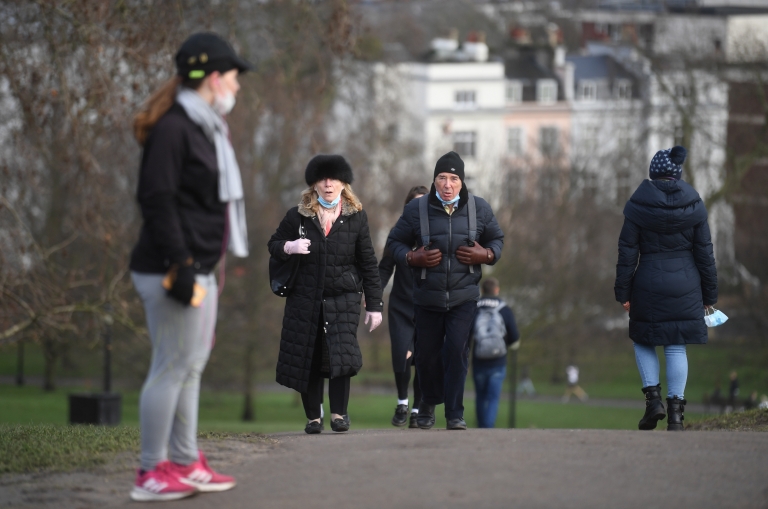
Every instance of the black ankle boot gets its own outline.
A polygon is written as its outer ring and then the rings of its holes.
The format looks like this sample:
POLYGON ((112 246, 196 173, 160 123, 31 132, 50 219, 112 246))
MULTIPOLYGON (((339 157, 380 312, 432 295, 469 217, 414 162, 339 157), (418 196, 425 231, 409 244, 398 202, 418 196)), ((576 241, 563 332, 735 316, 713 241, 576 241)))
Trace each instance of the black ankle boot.
POLYGON ((669 416, 667 430, 670 431, 684 431, 684 426, 683 422, 684 418, 684 407, 687 402, 685 399, 681 399, 676 396, 673 398, 667 398, 668 410, 669 416))
POLYGON ((662 420, 666 417, 664 406, 661 400, 660 391, 661 390, 660 385, 644 387, 641 391, 645 394, 646 402, 646 407, 645 414, 639 422, 638 427, 641 430, 651 430, 655 429, 657 425, 657 421, 662 420))

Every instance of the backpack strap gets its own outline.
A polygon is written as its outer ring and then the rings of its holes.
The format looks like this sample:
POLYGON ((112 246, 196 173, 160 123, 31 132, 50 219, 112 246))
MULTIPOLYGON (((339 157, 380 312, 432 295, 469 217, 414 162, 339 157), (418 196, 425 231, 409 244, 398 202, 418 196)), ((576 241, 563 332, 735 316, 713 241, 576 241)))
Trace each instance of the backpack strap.
MULTIPOLYGON (((477 230, 477 226, 476 207, 474 194, 468 193, 468 221, 469 225, 468 236, 469 241, 473 246, 476 239, 477 230)), ((474 267, 470 264, 469 271, 470 273, 474 274, 474 267)))
MULTIPOLYGON (((419 198, 419 208, 420 228, 422 241, 422 245, 426 248, 428 248, 430 241, 430 235, 428 213, 428 203, 429 193, 419 198)), ((426 268, 422 268, 421 279, 426 279, 426 268)))

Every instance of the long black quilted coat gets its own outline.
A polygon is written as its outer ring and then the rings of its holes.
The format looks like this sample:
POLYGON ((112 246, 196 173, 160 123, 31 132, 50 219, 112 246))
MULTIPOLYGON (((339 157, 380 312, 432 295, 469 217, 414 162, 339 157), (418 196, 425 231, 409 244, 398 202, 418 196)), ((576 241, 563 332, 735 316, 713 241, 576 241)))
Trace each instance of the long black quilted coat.
POLYGON ((301 392, 306 392, 321 313, 330 362, 330 377, 353 376, 362 368, 362 357, 356 336, 361 313, 361 293, 365 292, 367 310, 382 312, 383 308, 382 295, 377 264, 365 211, 358 212, 344 201, 341 214, 326 237, 317 218, 311 210, 297 207, 291 208, 267 244, 272 257, 286 260, 291 256, 301 256, 301 262, 294 289, 286 300, 276 374, 276 382, 301 392), (307 237, 311 242, 309 255, 286 255, 283 250, 285 242, 297 239, 302 215, 304 219, 307 237))
MULTIPOLYGON (((466 186, 462 187, 456 210, 450 215, 446 212, 436 196, 434 183, 429 194, 418 199, 412 200, 405 208, 402 215, 389 235, 386 246, 396 260, 404 260, 407 252, 415 245, 422 245, 419 209, 419 200, 428 199, 428 210, 431 248, 441 250, 442 260, 438 266, 426 270, 426 279, 421 279, 422 269, 412 268, 414 281, 413 300, 415 305, 438 311, 444 311, 472 300, 477 300, 480 294, 478 284, 481 278, 481 265, 474 266, 474 273, 469 272, 470 267, 459 262, 455 254, 457 248, 468 243, 468 217, 467 208, 468 192, 466 186)), ((491 207, 484 199, 476 196, 477 241, 480 245, 493 251, 495 258, 490 265, 497 263, 501 256, 504 235, 495 217, 491 207)))
POLYGON ((616 300, 622 303, 630 301, 630 338, 637 343, 654 346, 676 344, 702 344, 707 342, 707 330, 704 320, 703 305, 713 305, 717 300, 717 275, 706 209, 698 193, 684 181, 646 180, 637 189, 626 205, 624 211, 625 221, 620 235, 615 292, 616 300))

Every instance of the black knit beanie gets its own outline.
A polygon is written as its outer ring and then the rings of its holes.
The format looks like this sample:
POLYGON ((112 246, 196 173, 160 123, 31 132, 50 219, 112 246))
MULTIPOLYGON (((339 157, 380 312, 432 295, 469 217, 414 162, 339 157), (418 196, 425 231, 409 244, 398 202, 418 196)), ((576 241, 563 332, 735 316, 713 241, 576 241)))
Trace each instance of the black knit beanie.
POLYGON ((433 181, 441 173, 450 173, 458 175, 461 181, 464 182, 465 177, 464 168, 464 162, 456 152, 451 151, 440 157, 437 162, 434 170, 433 181))

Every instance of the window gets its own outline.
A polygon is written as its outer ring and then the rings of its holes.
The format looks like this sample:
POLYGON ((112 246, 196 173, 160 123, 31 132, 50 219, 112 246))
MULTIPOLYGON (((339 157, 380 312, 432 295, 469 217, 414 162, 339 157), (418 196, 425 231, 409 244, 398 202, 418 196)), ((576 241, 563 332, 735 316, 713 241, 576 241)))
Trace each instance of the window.
POLYGON ((512 127, 507 129, 507 151, 510 155, 518 157, 524 155, 524 150, 523 129, 520 127, 512 127))
POLYGON ((476 153, 476 132, 472 131, 456 131, 453 136, 453 150, 463 157, 475 157, 476 153))
POLYGON ((615 98, 624 100, 631 99, 632 95, 632 91, 631 82, 624 80, 620 80, 615 85, 615 98))
POLYGON ((557 127, 542 127, 540 130, 540 151, 542 156, 552 158, 557 157, 559 150, 559 131, 557 127))
POLYGON ((557 99, 557 83, 555 80, 547 79, 537 80, 537 100, 541 103, 554 103, 557 99))
POLYGON ((597 84, 593 81, 583 80, 579 82, 579 99, 583 101, 595 101, 597 98, 597 84))
POLYGON ((518 81, 508 81, 506 88, 506 101, 509 103, 517 103, 522 102, 522 98, 523 88, 522 83, 518 81))
POLYGON ((463 109, 471 109, 476 107, 476 96, 475 91, 457 91, 455 94, 455 104, 456 108, 463 109))

